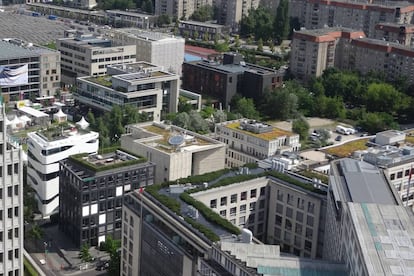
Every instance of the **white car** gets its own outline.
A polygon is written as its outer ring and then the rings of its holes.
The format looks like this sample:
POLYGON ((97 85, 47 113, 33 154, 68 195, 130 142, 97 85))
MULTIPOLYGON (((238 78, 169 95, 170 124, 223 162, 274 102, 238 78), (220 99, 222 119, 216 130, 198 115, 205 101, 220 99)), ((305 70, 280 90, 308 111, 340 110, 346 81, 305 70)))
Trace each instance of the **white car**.
POLYGON ((45 259, 40 259, 39 262, 43 265, 47 264, 46 263, 45 259))

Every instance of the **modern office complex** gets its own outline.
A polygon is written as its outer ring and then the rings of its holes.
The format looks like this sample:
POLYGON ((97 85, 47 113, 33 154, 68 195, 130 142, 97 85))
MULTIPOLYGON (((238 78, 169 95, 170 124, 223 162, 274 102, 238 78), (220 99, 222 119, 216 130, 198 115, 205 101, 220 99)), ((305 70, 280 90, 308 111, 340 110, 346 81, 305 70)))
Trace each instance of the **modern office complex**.
POLYGON ((136 47, 133 45, 128 45, 126 44, 115 46, 111 40, 98 37, 91 34, 84 35, 79 34, 73 38, 65 38, 57 39, 56 42, 57 49, 61 52, 62 81, 66 84, 76 84, 76 77, 87 76, 98 76, 106 74, 106 66, 114 64, 136 62, 136 47))
POLYGON ((412 72, 414 65, 414 50, 398 43, 381 40, 366 38, 362 32, 339 28, 324 28, 326 29, 306 30, 296 31, 293 36, 292 43, 290 69, 293 75, 299 79, 306 81, 316 76, 320 76, 325 69, 331 67, 347 70, 355 70, 365 74, 373 71, 384 73, 388 80, 395 80, 403 76, 407 78, 407 82, 414 83, 414 78, 412 72))
POLYGON ((164 71, 161 67, 145 62, 135 62, 135 63, 112 65, 107 67, 107 75, 99 76, 81 77, 77 79, 77 90, 74 94, 75 99, 80 102, 91 107, 105 111, 111 110, 114 105, 122 106, 129 105, 136 106, 140 112, 146 112, 152 120, 161 121, 161 113, 177 112, 179 91, 179 75, 164 71))
POLYGON ((136 59, 139 61, 145 61, 158 66, 163 66, 165 70, 176 74, 181 75, 181 69, 184 58, 184 48, 185 40, 168 34, 144 31, 134 28, 122 29, 110 30, 107 35, 118 45, 136 45, 136 59))
POLYGON ((145 123, 127 126, 127 133, 121 137, 121 146, 126 149, 134 153, 147 158, 150 161, 155 163, 157 167, 155 179, 155 183, 161 183, 165 181, 170 181, 194 175, 202 174, 219 170, 224 168, 225 150, 225 144, 213 139, 187 130, 173 125, 167 125, 155 122, 145 123))
POLYGON ((70 155, 82 153, 93 153, 98 151, 99 137, 98 133, 81 129, 74 126, 70 126, 66 129, 60 126, 53 126, 43 131, 28 133, 28 160, 27 179, 29 185, 34 189, 38 203, 38 207, 43 217, 47 217, 58 211, 59 199, 59 161, 66 159, 70 155))
POLYGON ((301 145, 299 141, 299 135, 294 133, 276 128, 264 123, 253 120, 245 119, 239 119, 239 120, 223 122, 223 123, 216 124, 216 133, 218 140, 224 143, 228 146, 226 157, 226 165, 229 167, 238 167, 248 163, 255 163, 258 161, 287 151, 292 152, 298 151, 300 149, 301 145))
POLYGON ((284 70, 275 70, 252 64, 245 63, 242 56, 237 53, 225 53, 222 63, 207 60, 188 62, 184 62, 183 67, 183 89, 198 93, 212 98, 222 103, 226 106, 229 104, 233 96, 237 93, 255 100, 259 100, 267 90, 273 89, 282 85, 284 70))
POLYGON ((24 227, 23 218, 23 174, 22 151, 21 147, 17 144, 13 142, 7 134, 6 129, 6 113, 2 104, 0 114, 1 136, 0 134, 1 144, 1 171, 0 194, 1 198, 0 217, 0 223, 1 227, 0 236, 1 240, 0 247, 0 274, 7 275, 23 275, 23 253, 24 249, 23 240, 24 227))
POLYGON ((71 156, 66 160, 60 161, 59 208, 59 228, 78 246, 85 244, 92 246, 98 245, 109 236, 117 240, 121 238, 122 204, 124 196, 129 192, 154 183, 155 165, 148 162, 143 158, 127 153, 121 150, 101 155, 96 154, 92 155, 84 154, 71 156))
POLYGON ((60 52, 17 39, 0 39, 0 85, 2 94, 5 102, 29 99, 41 96, 53 96, 60 87, 60 52))
POLYGON ((413 214, 402 205, 398 196, 383 174, 377 167, 362 161, 350 159, 341 159, 331 163, 324 245, 324 257, 330 260, 340 261, 345 263, 351 275, 412 275, 414 271, 413 257, 414 249, 412 238, 414 235, 413 214))

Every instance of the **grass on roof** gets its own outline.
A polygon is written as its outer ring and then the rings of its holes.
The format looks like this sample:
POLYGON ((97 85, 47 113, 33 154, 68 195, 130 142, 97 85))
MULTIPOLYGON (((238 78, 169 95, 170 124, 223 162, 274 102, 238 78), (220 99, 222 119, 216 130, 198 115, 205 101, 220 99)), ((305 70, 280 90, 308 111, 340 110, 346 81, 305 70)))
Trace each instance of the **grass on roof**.
POLYGON ((92 77, 88 78, 88 80, 97 84, 110 88, 112 88, 112 82, 107 79, 111 77, 105 76, 99 76, 97 77, 92 77))
POLYGON ((283 136, 289 136, 293 135, 293 133, 288 131, 273 127, 273 130, 269 132, 263 133, 255 133, 248 131, 240 129, 240 122, 235 122, 225 125, 225 126, 232 129, 237 130, 244 133, 269 141, 283 136))
POLYGON ((328 154, 342 158, 343 157, 347 157, 351 155, 354 151, 360 150, 364 150, 368 148, 366 144, 369 140, 368 138, 363 138, 365 139, 361 139, 349 142, 346 143, 338 146, 329 148, 322 151, 328 154))

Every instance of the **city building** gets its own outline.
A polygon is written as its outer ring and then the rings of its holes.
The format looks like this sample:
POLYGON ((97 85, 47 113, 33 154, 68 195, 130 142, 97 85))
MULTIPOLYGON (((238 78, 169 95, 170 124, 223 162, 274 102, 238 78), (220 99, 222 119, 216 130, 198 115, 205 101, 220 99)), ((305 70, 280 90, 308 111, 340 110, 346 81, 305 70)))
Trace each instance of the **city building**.
POLYGON ((118 28, 121 27, 133 27, 143 29, 149 29, 155 26, 158 18, 153 15, 147 14, 128 11, 116 10, 105 10, 106 14, 109 18, 109 22, 111 22, 113 26, 118 28))
POLYGON ((136 61, 136 47, 133 45, 128 45, 124 44, 115 46, 111 40, 97 37, 92 34, 79 34, 73 38, 62 38, 56 40, 56 47, 61 53, 62 82, 66 84, 76 84, 76 77, 87 76, 98 76, 106 74, 106 66, 121 63, 130 63, 136 61))
POLYGON ((146 112, 152 120, 161 121, 161 113, 177 112, 179 92, 179 75, 164 71, 161 67, 145 62, 134 62, 134 63, 111 65, 107 67, 107 75, 82 77, 77 79, 77 90, 74 94, 74 98, 78 101, 93 108, 105 111, 110 111, 115 104, 119 106, 132 105, 137 107, 140 112, 146 112))
POLYGON ((43 217, 48 217, 52 214, 58 211, 59 199, 59 162, 74 154, 85 153, 93 153, 98 151, 99 137, 99 133, 85 130, 81 128, 70 125, 66 128, 56 125, 40 131, 28 133, 28 138, 27 142, 28 148, 28 157, 27 180, 29 185, 34 189, 38 205, 39 210, 43 217))
POLYGON ((24 231, 23 209, 23 152, 21 146, 17 144, 7 135, 6 116, 4 104, 2 105, 0 114, 1 130, 1 161, 2 163, 0 172, 1 178, 0 197, 1 195, 0 220, 1 229, 0 234, 1 241, 0 254, 0 274, 7 275, 23 275, 24 268, 23 263, 24 239, 23 235, 24 231))
MULTIPOLYGON (((239 23, 243 16, 248 16, 249 9, 257 9, 262 1, 258 0, 248 0, 244 1, 232 0, 220 0, 215 2, 215 6, 219 12, 219 17, 218 21, 220 25, 221 24, 231 27, 233 31, 238 31, 239 27, 239 23)), ((265 8, 269 8, 268 4, 265 8)))
POLYGON ((373 38, 398 43, 405 46, 412 48, 414 47, 414 24, 398 24, 391 22, 383 22, 385 23, 380 23, 375 26, 375 34, 373 38))
POLYGON ((350 275, 412 275, 414 271, 413 257, 414 249, 412 237, 414 236, 413 216, 412 212, 402 206, 398 195, 387 180, 382 171, 376 167, 363 161, 351 159, 339 159, 331 163, 324 243, 324 257, 329 260, 344 262, 349 270, 350 275))
POLYGON ((2 94, 5 102, 13 101, 17 101, 25 99, 32 99, 41 96, 53 96, 60 88, 61 75, 60 70, 60 52, 28 42, 13 38, 8 38, 0 40, 0 85, 2 94), (13 74, 13 78, 9 77, 13 74))
POLYGON ((148 162, 144 158, 133 155, 120 149, 113 152, 100 155, 96 154, 91 155, 85 154, 71 156, 67 159, 60 161, 59 206, 59 228, 79 247, 85 244, 92 246, 100 245, 109 236, 117 240, 121 240, 122 206, 123 197, 129 192, 153 184, 154 180, 155 165, 148 162))
POLYGON ((212 6, 214 0, 155 0, 155 15, 159 16, 160 15, 169 15, 171 18, 186 19, 190 18, 194 11, 200 7, 207 5, 212 6))
POLYGON ((253 64, 245 63, 241 55, 236 53, 225 53, 223 59, 223 63, 219 62, 206 60, 189 62, 184 62, 183 67, 182 88, 194 92, 207 96, 216 100, 227 106, 230 102, 233 96, 237 93, 255 100, 261 99, 264 93, 269 90, 282 86, 283 77, 285 73, 284 70, 275 70, 253 64))
POLYGON ((173 125, 167 125, 155 122, 150 122, 139 124, 127 126, 127 133, 121 136, 121 147, 136 154, 145 157, 150 161, 155 163, 157 167, 155 178, 155 183, 161 183, 167 181, 171 181, 190 176, 202 174, 219 170, 224 168, 225 150, 225 144, 213 139, 173 125))
POLYGON ((180 20, 178 26, 181 36, 190 38, 195 39, 213 41, 218 38, 227 33, 228 33, 228 29, 226 26, 217 24, 203 22, 193 21, 184 21, 180 20))
POLYGON ((375 39, 370 38, 366 38, 362 32, 339 28, 323 28, 325 29, 305 30, 296 31, 293 36, 292 42, 290 70, 293 75, 299 79, 306 81, 314 77, 320 76, 325 69, 330 67, 334 67, 345 70, 358 71, 363 75, 373 71, 384 74, 389 81, 397 80, 402 77, 406 77, 408 83, 414 83, 414 78, 412 73, 414 69, 414 50, 398 43, 375 39))
POLYGON ((238 167, 248 163, 255 163, 258 161, 287 151, 292 152, 298 151, 300 149, 301 145, 299 141, 299 135, 291 132, 279 129, 265 123, 247 119, 240 119, 216 124, 216 133, 218 140, 226 144, 228 148, 227 149, 226 160, 225 162, 228 167, 238 167))
MULTIPOLYGON (((97 6, 97 4, 96 0, 75 0, 77 1, 69 0, 65 0, 67 1, 63 1, 63 6, 76 8, 79 9, 91 9, 97 6)), ((26 4, 37 4, 46 3, 49 1, 35 0, 26 0, 26 4)))
POLYGON ((181 75, 181 69, 184 58, 184 49, 185 39, 166 34, 141 30, 134 28, 127 28, 125 29, 112 29, 106 34, 118 45, 136 45, 136 58, 140 61, 145 61, 158 66, 163 66, 165 70, 181 75))

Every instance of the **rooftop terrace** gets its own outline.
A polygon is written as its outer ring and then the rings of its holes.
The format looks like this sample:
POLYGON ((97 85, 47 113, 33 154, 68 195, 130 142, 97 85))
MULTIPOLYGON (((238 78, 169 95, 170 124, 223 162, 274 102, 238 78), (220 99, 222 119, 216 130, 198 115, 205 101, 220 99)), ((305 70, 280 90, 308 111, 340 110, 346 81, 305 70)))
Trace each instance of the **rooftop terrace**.
POLYGON ((81 135, 86 134, 91 132, 83 129, 74 125, 66 123, 62 123, 60 124, 54 124, 45 129, 38 130, 35 134, 40 137, 44 140, 48 142, 50 142, 68 138, 77 135, 81 135))
POLYGON ((265 140, 269 141, 285 136, 290 136, 295 135, 294 133, 280 129, 273 127, 267 131, 262 133, 258 133, 251 131, 245 129, 241 127, 242 122, 235 122, 224 125, 224 126, 237 131, 265 140))

